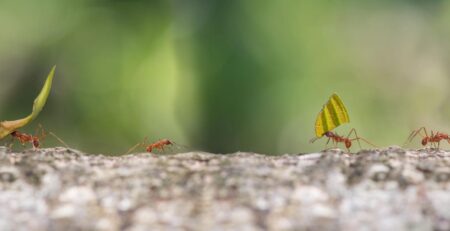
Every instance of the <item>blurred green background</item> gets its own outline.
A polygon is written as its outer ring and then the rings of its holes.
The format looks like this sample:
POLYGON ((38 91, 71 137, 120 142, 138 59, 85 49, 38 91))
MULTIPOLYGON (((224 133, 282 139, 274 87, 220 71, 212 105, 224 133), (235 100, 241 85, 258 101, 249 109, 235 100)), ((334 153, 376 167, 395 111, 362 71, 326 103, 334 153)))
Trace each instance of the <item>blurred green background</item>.
MULTIPOLYGON (((450 1, 440 0, 417 1, 397 0, 302 0, 294 1, 154 0, 150 1, 90 0, 67 1, 55 0, 28 1, 0 0, 0 120, 20 119, 30 112, 32 103, 51 67, 56 63, 57 71, 49 101, 40 116, 22 131, 33 132, 39 122, 65 140, 70 146, 87 152, 120 154, 147 136, 152 140, 167 138, 194 149, 220 153, 247 151, 274 154, 318 151, 324 147, 325 139, 313 144, 307 142, 313 137, 315 117, 333 91, 340 95, 349 110, 351 123, 336 130, 343 134, 355 127, 360 135, 381 146, 402 145, 411 130, 421 126, 450 133, 450 95, 448 90, 450 69, 450 1)), ((43 146, 57 145, 56 141, 49 137, 43 146)), ((420 147, 418 139, 413 146, 420 147)))

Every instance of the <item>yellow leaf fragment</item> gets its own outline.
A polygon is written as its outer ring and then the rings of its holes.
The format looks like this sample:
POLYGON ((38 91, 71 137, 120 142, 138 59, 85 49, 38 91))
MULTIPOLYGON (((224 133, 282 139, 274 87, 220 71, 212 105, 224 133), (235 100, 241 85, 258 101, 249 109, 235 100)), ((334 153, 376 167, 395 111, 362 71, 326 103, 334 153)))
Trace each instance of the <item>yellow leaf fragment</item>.
POLYGON ((50 92, 56 66, 54 66, 49 73, 42 89, 39 94, 34 101, 32 111, 30 115, 24 118, 18 120, 10 121, 6 121, 0 122, 0 139, 1 139, 8 135, 19 128, 24 126, 29 123, 37 117, 44 107, 50 92))
POLYGON ((329 99, 322 109, 319 113, 317 117, 315 125, 315 129, 316 137, 319 138, 323 136, 326 132, 330 131, 335 128, 342 124, 350 122, 347 110, 345 106, 339 96, 335 92, 329 99))

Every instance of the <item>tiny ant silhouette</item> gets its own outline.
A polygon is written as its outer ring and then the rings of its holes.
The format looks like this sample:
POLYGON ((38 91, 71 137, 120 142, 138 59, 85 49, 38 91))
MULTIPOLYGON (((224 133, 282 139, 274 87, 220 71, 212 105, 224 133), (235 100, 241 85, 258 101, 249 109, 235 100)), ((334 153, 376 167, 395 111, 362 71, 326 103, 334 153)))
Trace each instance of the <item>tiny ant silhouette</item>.
POLYGON ((174 145, 174 142, 171 141, 167 139, 162 139, 155 142, 151 144, 147 144, 147 136, 144 140, 144 142, 140 143, 137 144, 128 150, 126 154, 128 154, 132 151, 139 146, 141 146, 145 147, 147 152, 151 152, 155 149, 162 151, 164 151, 164 147, 174 145))
MULTIPOLYGON (((360 148, 361 148, 360 140, 361 140, 374 147, 376 147, 377 146, 373 144, 367 140, 363 138, 358 136, 356 129, 352 128, 347 136, 348 137, 341 136, 336 133, 334 133, 330 131, 324 132, 324 136, 328 137, 328 139, 326 144, 327 146, 330 141, 331 140, 335 146, 336 147, 338 143, 344 143, 344 144, 348 151, 350 151, 350 147, 352 146, 352 142, 356 140, 357 141, 360 148), (354 133, 355 138, 351 139, 350 138, 351 134, 354 133)), ((316 138, 310 139, 310 143, 316 142, 315 141, 320 138, 314 137, 316 138)))
POLYGON ((429 142, 432 147, 434 144, 434 148, 438 148, 438 150, 440 146, 440 142, 443 140, 447 140, 448 143, 450 143, 450 139, 449 135, 445 133, 438 132, 434 133, 431 129, 431 136, 429 136, 425 127, 422 127, 418 129, 413 131, 412 131, 408 138, 407 143, 412 141, 418 134, 422 135, 423 139, 422 137, 421 144, 425 147, 429 142), (424 134, 419 133, 421 132, 422 130, 424 134))

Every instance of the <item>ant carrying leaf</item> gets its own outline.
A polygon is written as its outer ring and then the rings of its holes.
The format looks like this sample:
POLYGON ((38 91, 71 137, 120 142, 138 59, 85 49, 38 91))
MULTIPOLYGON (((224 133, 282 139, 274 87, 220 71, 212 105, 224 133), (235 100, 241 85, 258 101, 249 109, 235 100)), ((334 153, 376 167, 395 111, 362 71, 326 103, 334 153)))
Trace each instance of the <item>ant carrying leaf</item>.
MULTIPOLYGON (((55 134, 53 132, 49 132, 47 133, 40 123, 38 127, 36 130, 35 135, 32 135, 24 133, 17 131, 15 131, 10 134, 13 139, 17 139, 23 146, 27 143, 31 143, 33 147, 33 149, 39 148, 41 146, 41 142, 46 138, 47 134, 50 134, 52 136, 67 148, 70 148, 66 143, 55 134)), ((12 144, 9 146, 12 147, 12 144)))
POLYGON ((310 143, 312 143, 324 136, 328 137, 327 145, 331 140, 336 147, 338 143, 344 143, 344 144, 348 151, 352 145, 352 141, 357 141, 361 149, 360 140, 361 140, 367 143, 372 146, 377 147, 371 143, 367 140, 359 136, 354 128, 350 130, 349 134, 345 137, 332 132, 333 129, 343 124, 350 122, 349 116, 346 108, 339 96, 335 93, 332 95, 319 113, 317 117, 315 125, 315 129, 316 137, 311 139, 310 143), (355 138, 351 139, 350 137, 353 133, 355 138))
POLYGON ((46 136, 47 135, 41 125, 40 125, 35 134, 36 135, 32 135, 24 133, 18 131, 14 131, 10 134, 13 139, 17 139, 22 145, 25 145, 27 143, 31 143, 34 149, 35 148, 39 148, 41 144, 41 140, 43 140, 46 136), (37 134, 39 133, 39 129, 41 134, 37 134))
POLYGON ((42 110, 46 102, 50 92, 55 71, 56 66, 54 66, 49 73, 42 89, 39 94, 34 101, 32 111, 30 115, 24 118, 18 120, 8 121, 4 121, 0 122, 0 139, 2 139, 8 135, 12 134, 11 135, 16 138, 22 143, 31 142, 35 148, 39 146, 39 137, 18 132, 17 129, 18 129, 26 125, 36 118, 42 110))

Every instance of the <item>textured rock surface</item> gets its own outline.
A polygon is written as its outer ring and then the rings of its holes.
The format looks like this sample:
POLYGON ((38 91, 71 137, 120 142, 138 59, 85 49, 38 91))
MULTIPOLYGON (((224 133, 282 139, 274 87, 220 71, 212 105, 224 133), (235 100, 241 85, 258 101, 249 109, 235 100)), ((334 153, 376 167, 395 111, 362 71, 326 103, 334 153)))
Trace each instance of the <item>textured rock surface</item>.
POLYGON ((205 153, 190 153, 171 155, 138 154, 119 157, 110 157, 99 155, 88 155, 72 150, 61 148, 13 153, 0 146, 0 230, 254 230, 450 230, 450 152, 431 150, 416 151, 393 148, 360 152, 351 156, 338 150, 302 155, 267 156, 250 153, 239 153, 227 155, 217 155, 205 153))

